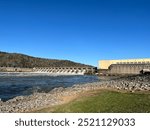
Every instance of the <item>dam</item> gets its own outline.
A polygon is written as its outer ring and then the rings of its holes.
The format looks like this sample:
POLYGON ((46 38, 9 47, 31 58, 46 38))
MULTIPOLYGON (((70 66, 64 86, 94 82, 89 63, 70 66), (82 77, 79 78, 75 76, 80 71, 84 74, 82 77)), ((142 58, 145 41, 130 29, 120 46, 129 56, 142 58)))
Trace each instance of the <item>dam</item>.
POLYGON ((95 72, 95 68, 93 67, 34 67, 33 70, 33 72, 42 73, 59 74, 58 75, 60 74, 61 75, 80 75, 89 74, 93 74, 95 72))
POLYGON ((94 74, 96 70, 96 68, 92 67, 41 67, 27 68, 11 67, 0 67, 0 72, 27 72, 42 73, 47 73, 57 75, 79 75, 90 74, 94 74))
POLYGON ((103 60, 99 61, 99 73, 103 75, 109 75, 124 74, 136 74, 145 73, 146 70, 146 73, 150 72, 150 58, 146 58, 148 59, 133 59, 117 60, 103 60))

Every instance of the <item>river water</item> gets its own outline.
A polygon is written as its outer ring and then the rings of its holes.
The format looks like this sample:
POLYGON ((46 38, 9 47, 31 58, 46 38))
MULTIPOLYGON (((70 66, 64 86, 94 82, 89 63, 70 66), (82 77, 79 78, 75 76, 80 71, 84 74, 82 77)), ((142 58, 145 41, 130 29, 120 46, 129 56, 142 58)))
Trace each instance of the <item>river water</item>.
POLYGON ((75 84, 80 84, 94 82, 99 81, 98 77, 96 76, 83 75, 71 76, 55 76, 44 74, 40 74, 22 73, 0 73, 0 98, 2 101, 6 101, 13 98, 17 96, 25 95, 29 95, 34 93, 37 92, 48 92, 54 88, 63 87, 70 87, 74 85, 75 84))

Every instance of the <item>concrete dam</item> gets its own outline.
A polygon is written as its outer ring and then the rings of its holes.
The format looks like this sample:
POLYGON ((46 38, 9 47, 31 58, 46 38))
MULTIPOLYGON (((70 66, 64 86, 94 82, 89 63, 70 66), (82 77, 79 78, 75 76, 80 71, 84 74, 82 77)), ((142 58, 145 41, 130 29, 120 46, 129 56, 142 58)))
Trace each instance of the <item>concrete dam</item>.
POLYGON ((93 74, 95 72, 95 68, 93 67, 35 67, 34 69, 33 67, 33 72, 42 73, 59 74, 58 75, 60 74, 61 75, 80 75, 89 74, 87 73, 93 74))
POLYGON ((105 60, 99 61, 99 67, 101 76, 102 75, 110 75, 125 74, 135 74, 146 73, 150 73, 150 57, 148 60, 148 58, 146 59, 136 59, 120 60, 105 60))
POLYGON ((94 74, 96 70, 96 68, 92 67, 41 67, 27 68, 11 67, 0 67, 0 72, 25 72, 40 73, 48 73, 54 75, 79 75, 90 74, 94 74))

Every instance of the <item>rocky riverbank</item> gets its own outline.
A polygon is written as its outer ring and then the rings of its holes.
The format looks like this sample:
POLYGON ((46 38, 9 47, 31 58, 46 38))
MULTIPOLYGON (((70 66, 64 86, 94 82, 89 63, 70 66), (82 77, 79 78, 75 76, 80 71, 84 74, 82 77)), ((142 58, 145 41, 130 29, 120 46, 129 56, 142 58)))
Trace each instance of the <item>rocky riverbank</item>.
POLYGON ((19 112, 29 112, 51 106, 62 104, 64 103, 64 97, 73 96, 79 95, 80 93, 93 90, 104 89, 109 89, 107 88, 118 90, 123 90, 131 92, 142 91, 146 91, 150 92, 150 75, 138 75, 136 76, 123 77, 115 79, 114 79, 107 81, 102 81, 93 83, 89 83, 80 85, 75 85, 71 87, 67 88, 56 88, 51 91, 48 93, 36 93, 32 95, 28 96, 20 96, 5 102, 0 101, 0 112, 3 113, 14 112, 12 113, 19 112))

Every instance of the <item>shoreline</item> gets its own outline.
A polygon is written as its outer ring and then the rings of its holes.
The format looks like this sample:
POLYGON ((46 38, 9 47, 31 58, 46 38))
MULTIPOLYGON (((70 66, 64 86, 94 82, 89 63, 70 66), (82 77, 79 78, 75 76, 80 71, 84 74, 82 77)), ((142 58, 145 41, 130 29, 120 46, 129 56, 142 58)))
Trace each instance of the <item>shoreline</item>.
POLYGON ((150 76, 148 75, 139 75, 135 76, 121 77, 120 78, 109 80, 111 81, 105 80, 107 81, 101 81, 92 83, 88 83, 80 85, 75 85, 71 87, 67 88, 61 88, 63 87, 58 88, 54 88, 54 89, 47 93, 35 93, 29 96, 20 96, 9 100, 5 102, 0 101, 0 113, 6 113, 10 112, 13 113, 20 112, 18 113, 25 112, 30 112, 34 110, 37 110, 52 106, 59 105, 64 103, 64 98, 70 97, 73 96, 77 96, 85 92, 94 90, 107 89, 118 91, 133 92, 131 93, 138 92, 146 92, 150 93, 150 76))

